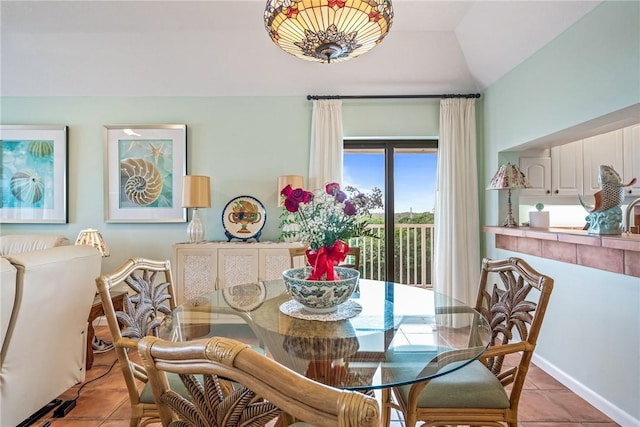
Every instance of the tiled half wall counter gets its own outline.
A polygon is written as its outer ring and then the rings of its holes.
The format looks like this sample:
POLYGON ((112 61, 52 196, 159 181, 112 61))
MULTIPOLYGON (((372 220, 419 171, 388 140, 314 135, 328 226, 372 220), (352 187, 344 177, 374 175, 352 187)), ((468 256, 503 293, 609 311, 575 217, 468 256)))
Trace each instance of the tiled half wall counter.
POLYGON ((524 227, 512 228, 493 226, 484 226, 484 232, 495 235, 495 248, 518 252, 536 256, 632 276, 640 277, 640 234, 604 235, 591 235, 582 230, 550 229, 540 229, 524 227))

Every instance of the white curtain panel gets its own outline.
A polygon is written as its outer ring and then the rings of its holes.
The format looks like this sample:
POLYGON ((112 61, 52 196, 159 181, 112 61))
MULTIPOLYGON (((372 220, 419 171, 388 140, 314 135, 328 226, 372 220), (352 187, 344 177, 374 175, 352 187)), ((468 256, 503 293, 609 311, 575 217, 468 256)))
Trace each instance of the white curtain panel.
POLYGON ((341 183, 343 171, 343 137, 342 100, 314 100, 311 133, 308 189, 312 190, 324 188, 325 184, 332 182, 341 183))
POLYGON ((475 99, 442 99, 440 107, 440 134, 438 148, 435 220, 434 268, 435 272, 434 289, 438 292, 446 294, 473 306, 475 302, 480 271, 479 214, 476 145, 475 99))

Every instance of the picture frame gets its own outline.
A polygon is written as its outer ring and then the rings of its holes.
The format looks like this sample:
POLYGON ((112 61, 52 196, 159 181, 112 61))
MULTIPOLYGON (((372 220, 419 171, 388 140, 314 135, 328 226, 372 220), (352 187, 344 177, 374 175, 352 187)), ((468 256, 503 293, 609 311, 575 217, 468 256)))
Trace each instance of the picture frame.
POLYGON ((186 124, 164 124, 162 125, 104 125, 105 150, 105 222, 136 223, 162 222, 167 223, 187 222, 187 209, 182 207, 182 181, 187 172, 187 141, 186 124))
POLYGON ((2 178, 0 182, 0 223, 68 223, 68 127, 64 125, 0 125, 0 154, 2 162, 2 178))

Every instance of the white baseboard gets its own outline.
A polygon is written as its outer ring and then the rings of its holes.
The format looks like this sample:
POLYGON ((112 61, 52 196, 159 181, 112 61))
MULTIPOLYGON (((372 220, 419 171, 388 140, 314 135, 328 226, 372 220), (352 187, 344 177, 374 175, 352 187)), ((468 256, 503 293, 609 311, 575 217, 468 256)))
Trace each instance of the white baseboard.
POLYGON ((635 418, 606 399, 596 393, 543 358, 534 354, 532 360, 535 365, 550 375, 580 397, 599 410, 621 426, 624 427, 640 427, 640 420, 635 418))

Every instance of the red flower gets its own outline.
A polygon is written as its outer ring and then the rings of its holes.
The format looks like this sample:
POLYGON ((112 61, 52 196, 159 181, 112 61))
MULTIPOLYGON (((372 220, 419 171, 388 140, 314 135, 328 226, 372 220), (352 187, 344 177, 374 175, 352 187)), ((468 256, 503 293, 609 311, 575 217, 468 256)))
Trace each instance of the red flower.
POLYGON ((346 201, 344 204, 344 211, 345 215, 349 216, 353 216, 356 215, 357 211, 357 209, 355 205, 351 202, 350 201, 346 201))
POLYGON ((334 196, 336 196, 340 190, 340 186, 339 184, 334 182, 335 183, 332 183, 326 184, 325 189, 327 194, 334 196))
POLYGON ((302 190, 304 189, 298 188, 292 191, 290 185, 289 185, 282 190, 281 194, 285 195, 286 197, 284 204, 287 211, 294 213, 298 211, 300 203, 307 203, 311 201, 313 197, 313 193, 309 192, 302 190), (286 190, 288 194, 284 194, 286 190))
POLYGON ((334 10, 338 8, 343 8, 345 5, 345 1, 339 0, 329 0, 328 3, 328 7, 333 8, 334 10))
POLYGON ((376 11, 373 11, 368 15, 370 23, 371 22, 378 22, 380 18, 380 13, 376 11))
POLYGON ((293 189, 290 184, 289 184, 281 190, 280 194, 283 196, 288 197, 293 191, 293 189))

